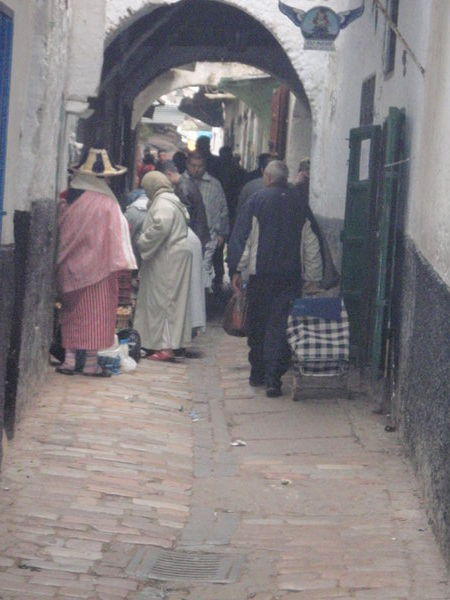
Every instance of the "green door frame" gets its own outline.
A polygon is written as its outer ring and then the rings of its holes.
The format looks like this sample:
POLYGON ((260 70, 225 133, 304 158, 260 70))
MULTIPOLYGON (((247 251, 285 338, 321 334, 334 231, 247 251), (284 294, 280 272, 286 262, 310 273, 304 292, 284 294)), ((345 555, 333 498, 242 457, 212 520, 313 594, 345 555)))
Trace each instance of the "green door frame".
POLYGON ((400 191, 403 157, 405 112, 392 106, 383 127, 374 125, 351 129, 349 141, 350 150, 344 227, 341 236, 343 247, 341 290, 349 314, 351 337, 351 354, 359 368, 370 366, 371 380, 375 381, 388 374, 389 347, 391 323, 391 306, 394 283, 394 269, 396 254, 398 199, 400 191))
POLYGON ((377 259, 376 281, 370 356, 371 374, 373 381, 387 375, 387 363, 391 324, 391 306, 394 283, 394 267, 396 255, 398 201, 404 155, 404 147, 403 140, 404 134, 405 112, 392 106, 384 125, 383 136, 384 160, 381 188, 376 255, 377 259))
POLYGON ((372 260, 375 232, 377 186, 381 152, 382 131, 381 126, 370 125, 350 130, 349 145, 350 149, 344 226, 341 236, 343 246, 341 284, 341 292, 349 314, 351 354, 358 367, 363 368, 367 363, 369 356, 369 344, 371 303, 373 296, 373 265, 372 260))

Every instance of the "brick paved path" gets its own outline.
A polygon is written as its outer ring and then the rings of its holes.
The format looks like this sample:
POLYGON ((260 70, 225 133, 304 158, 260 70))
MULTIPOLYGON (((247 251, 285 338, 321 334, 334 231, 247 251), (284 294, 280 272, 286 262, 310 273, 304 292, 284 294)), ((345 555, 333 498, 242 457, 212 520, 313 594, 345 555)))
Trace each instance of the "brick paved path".
POLYGON ((24 418, 4 460, 0 489, 0 599, 209 600, 313 600, 317 599, 402 600, 450 600, 446 572, 429 527, 414 477, 398 446, 395 434, 385 433, 380 418, 373 415, 364 397, 293 402, 287 397, 268 400, 261 391, 248 387, 245 340, 229 338, 218 327, 210 327, 197 346, 205 351, 205 358, 177 364, 155 364, 143 360, 136 372, 107 380, 49 374, 47 387, 24 418), (150 549, 175 549, 201 558, 206 551, 243 558, 238 581, 222 585, 179 580, 165 581, 147 579, 145 558, 140 572, 135 566, 150 549), (240 438, 246 446, 230 445, 240 438))

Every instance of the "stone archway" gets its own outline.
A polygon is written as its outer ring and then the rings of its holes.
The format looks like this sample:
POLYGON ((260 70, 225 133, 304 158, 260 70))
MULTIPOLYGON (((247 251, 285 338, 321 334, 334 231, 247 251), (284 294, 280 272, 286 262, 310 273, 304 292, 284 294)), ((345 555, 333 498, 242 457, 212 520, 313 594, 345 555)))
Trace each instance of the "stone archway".
POLYGON ((256 67, 273 76, 290 88, 295 95, 308 103, 305 91, 298 75, 282 46, 272 33, 256 19, 240 8, 215 0, 182 0, 173 4, 159 7, 131 21, 128 26, 123 25, 110 40, 105 50, 101 85, 98 98, 93 102, 94 114, 81 131, 82 140, 88 145, 100 141, 109 148, 117 161, 131 163, 130 149, 134 147, 131 124, 134 100, 154 79, 173 68, 197 61, 237 62, 256 67))

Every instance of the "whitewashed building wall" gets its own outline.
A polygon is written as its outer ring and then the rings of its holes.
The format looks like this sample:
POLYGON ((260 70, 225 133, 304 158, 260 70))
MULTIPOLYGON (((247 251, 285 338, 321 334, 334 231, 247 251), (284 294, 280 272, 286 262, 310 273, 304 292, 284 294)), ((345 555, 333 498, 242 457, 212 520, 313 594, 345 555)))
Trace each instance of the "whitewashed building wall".
POLYGON ((6 0, 5 4, 12 12, 14 31, 8 130, 7 155, 5 178, 5 200, 4 209, 7 213, 3 220, 3 243, 11 243, 13 239, 13 209, 27 210, 30 206, 31 199, 55 196, 55 167, 59 145, 58 140, 61 118, 61 110, 66 74, 68 44, 67 39, 69 19, 64 2, 22 2, 18 0, 6 0))
POLYGON ((55 198, 60 187, 64 182, 68 156, 67 147, 69 135, 77 123, 70 115, 80 116, 88 107, 87 98, 95 95, 99 84, 103 57, 103 33, 105 29, 105 6, 103 0, 90 1, 78 0, 74 3, 63 0, 41 0, 34 2, 25 2, 21 0, 4 0, 3 4, 11 11, 14 30, 5 181, 5 198, 2 243, 7 244, 13 242, 13 215, 15 209, 28 210, 33 199, 42 198, 55 198))

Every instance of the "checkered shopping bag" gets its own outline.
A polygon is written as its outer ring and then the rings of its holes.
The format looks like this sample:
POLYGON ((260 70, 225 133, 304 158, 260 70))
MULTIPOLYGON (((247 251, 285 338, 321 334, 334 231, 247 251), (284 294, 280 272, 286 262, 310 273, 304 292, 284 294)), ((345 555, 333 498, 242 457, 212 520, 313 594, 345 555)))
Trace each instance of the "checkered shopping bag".
POLYGON ((288 342, 292 351, 295 367, 305 374, 331 374, 340 372, 343 363, 348 363, 349 357, 349 324, 347 311, 341 298, 328 299, 314 298, 310 298, 305 302, 302 298, 293 307, 288 317, 287 332, 288 342), (338 318, 321 318, 316 315, 325 314, 341 315, 338 318), (328 300, 335 300, 334 306, 328 300), (340 310, 336 312, 336 302, 340 310))

